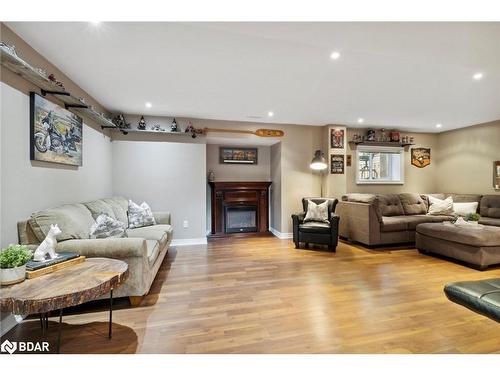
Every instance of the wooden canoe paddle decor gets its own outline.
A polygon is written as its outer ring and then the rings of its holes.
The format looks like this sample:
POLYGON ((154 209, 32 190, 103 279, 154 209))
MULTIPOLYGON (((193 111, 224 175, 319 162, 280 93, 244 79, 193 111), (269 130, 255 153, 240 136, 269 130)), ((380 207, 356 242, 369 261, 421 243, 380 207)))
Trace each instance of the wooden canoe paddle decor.
POLYGON ((261 137, 283 137, 284 135, 284 131, 280 130, 270 129, 257 129, 256 131, 246 130, 229 129, 213 128, 204 128, 202 133, 206 134, 208 132, 220 132, 231 133, 250 134, 255 135, 261 137))

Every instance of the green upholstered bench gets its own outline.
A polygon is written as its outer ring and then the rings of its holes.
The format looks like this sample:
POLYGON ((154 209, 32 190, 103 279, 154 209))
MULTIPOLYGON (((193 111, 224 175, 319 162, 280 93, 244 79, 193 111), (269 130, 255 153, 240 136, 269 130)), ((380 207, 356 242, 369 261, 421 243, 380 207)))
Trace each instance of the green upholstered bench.
POLYGON ((473 311, 483 315, 500 323, 500 278, 495 279, 491 279, 475 281, 467 281, 450 283, 445 286, 444 291, 449 300, 466 307, 473 311))

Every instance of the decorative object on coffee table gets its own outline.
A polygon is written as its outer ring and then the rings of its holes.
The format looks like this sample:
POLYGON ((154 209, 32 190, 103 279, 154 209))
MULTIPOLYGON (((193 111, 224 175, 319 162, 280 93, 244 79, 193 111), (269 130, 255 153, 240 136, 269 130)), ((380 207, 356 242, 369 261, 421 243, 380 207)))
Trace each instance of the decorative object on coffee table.
POLYGON ((331 174, 344 174, 344 155, 331 154, 331 174))
POLYGON ((52 224, 46 237, 42 242, 37 248, 34 253, 33 260, 36 261, 45 261, 47 255, 50 259, 54 259, 58 256, 55 250, 57 246, 57 241, 56 236, 62 233, 60 229, 57 224, 52 224))
POLYGON ((419 168, 423 168, 431 164, 431 149, 429 148, 412 148, 411 151, 411 164, 419 168))
POLYGON ((24 245, 15 245, 13 244, 0 251, 0 284, 3 286, 18 283, 24 281, 26 272, 26 264, 33 256, 32 252, 24 245))
POLYGON ((17 315, 39 314, 43 334, 48 327, 48 313, 55 310, 59 310, 59 320, 57 346, 57 350, 59 354, 61 334, 63 309, 69 307, 78 305, 96 299, 109 292, 110 294, 108 338, 112 338, 112 324, 113 290, 128 278, 128 265, 123 261, 105 258, 89 258, 85 262, 33 279, 27 280, 23 283, 3 288, 0 300, 1 311, 7 311, 17 315))
POLYGON ((146 130, 147 125, 146 124, 144 117, 145 116, 141 116, 141 118, 139 122, 138 123, 137 129, 138 128, 140 130, 146 130))

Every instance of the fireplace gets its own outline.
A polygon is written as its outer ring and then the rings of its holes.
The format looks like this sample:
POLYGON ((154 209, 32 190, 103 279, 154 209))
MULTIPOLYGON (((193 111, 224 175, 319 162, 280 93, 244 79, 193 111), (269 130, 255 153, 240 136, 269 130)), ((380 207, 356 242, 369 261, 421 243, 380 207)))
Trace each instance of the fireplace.
POLYGON ((225 209, 225 232, 228 233, 256 232, 257 232, 257 206, 227 206, 225 209))
POLYGON ((253 233, 269 233, 269 205, 268 192, 271 182, 253 182, 210 182, 211 192, 211 237, 217 237, 233 235, 249 235, 253 233))

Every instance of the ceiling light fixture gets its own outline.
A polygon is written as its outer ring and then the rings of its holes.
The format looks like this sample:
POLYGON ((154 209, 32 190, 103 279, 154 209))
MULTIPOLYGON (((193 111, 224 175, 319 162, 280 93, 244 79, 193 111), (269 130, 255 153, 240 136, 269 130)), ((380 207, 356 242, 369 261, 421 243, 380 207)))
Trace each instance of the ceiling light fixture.
POLYGON ((335 60, 339 59, 341 55, 340 54, 338 51, 334 51, 330 54, 330 58, 334 60, 335 60))
POLYGON ((146 102, 145 105, 146 108, 151 108, 152 107, 152 103, 148 102, 146 102))
POLYGON ((474 80, 481 80, 483 77, 484 76, 483 73, 479 72, 478 72, 474 74, 473 77, 474 80))
POLYGON ((273 117, 274 116, 274 112, 273 111, 269 111, 268 113, 268 117, 273 117))
POLYGON ((360 123, 364 123, 364 119, 362 118, 358 118, 357 122, 360 123))
POLYGON ((441 128, 442 126, 441 122, 440 124, 439 122, 437 125, 436 123, 436 128, 441 128))

